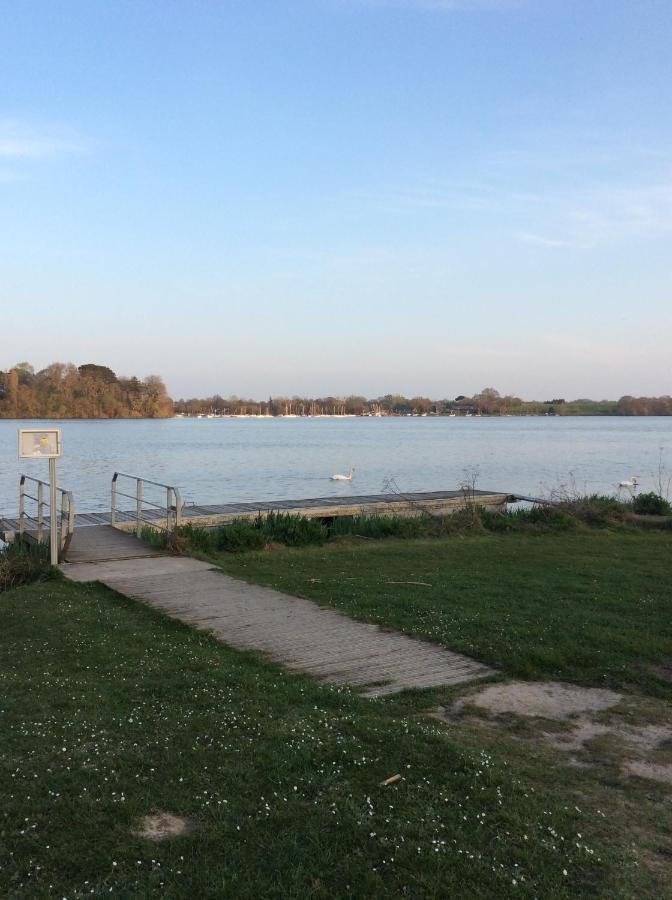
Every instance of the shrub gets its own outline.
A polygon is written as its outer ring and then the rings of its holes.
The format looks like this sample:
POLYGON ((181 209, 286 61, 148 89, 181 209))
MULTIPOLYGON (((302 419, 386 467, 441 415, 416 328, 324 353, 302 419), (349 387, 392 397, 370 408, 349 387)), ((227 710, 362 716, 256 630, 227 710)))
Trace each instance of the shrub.
POLYGON ((578 524, 577 519, 559 506, 551 505, 535 505, 527 509, 520 509, 509 513, 514 528, 522 526, 537 526, 543 529, 570 530, 578 524))
POLYGON ((429 523, 425 520, 429 517, 419 517, 411 518, 396 516, 362 515, 347 517, 336 517, 330 524, 328 530, 330 537, 355 536, 377 539, 392 537, 408 538, 421 536, 427 533, 429 523))
POLYGON ((214 549, 229 552, 239 552, 245 550, 261 549, 267 543, 267 539, 261 529, 257 527, 257 522, 246 519, 238 519, 227 525, 220 526, 213 534, 214 549))
POLYGON ((166 533, 150 526, 143 526, 141 530, 141 539, 146 542, 159 549, 165 549, 167 545, 166 533))
POLYGON ((454 512, 434 521, 434 527, 429 533, 436 536, 456 534, 467 532, 471 533, 478 532, 482 532, 485 530, 482 516, 485 511, 482 507, 468 504, 455 510, 454 512))
POLYGON ((216 533, 190 523, 180 527, 179 534, 186 542, 189 549, 205 552, 209 552, 216 548, 216 533))
POLYGON ((639 514, 656 515, 672 515, 672 505, 664 498, 653 491, 648 493, 640 494, 635 497, 632 504, 634 512, 639 514))
POLYGON ((585 524, 594 527, 606 526, 622 523, 627 517, 632 507, 630 503, 626 503, 613 497, 598 495, 591 495, 583 497, 578 497, 559 504, 559 508, 585 524))
POLYGON ((486 530, 499 533, 513 530, 518 523, 515 512, 504 511, 502 512, 481 508, 479 511, 480 518, 483 526, 486 530))
POLYGON ((270 512, 266 517, 259 517, 255 522, 255 527, 259 529, 265 537, 267 542, 275 542, 293 546, 302 546, 321 543, 325 541, 328 535, 327 529, 319 520, 283 513, 270 512))
POLYGON ((41 547, 30 547, 20 543, 12 543, 0 549, 0 592, 9 590, 19 586, 37 581, 43 581, 54 577, 57 571, 50 564, 41 547))

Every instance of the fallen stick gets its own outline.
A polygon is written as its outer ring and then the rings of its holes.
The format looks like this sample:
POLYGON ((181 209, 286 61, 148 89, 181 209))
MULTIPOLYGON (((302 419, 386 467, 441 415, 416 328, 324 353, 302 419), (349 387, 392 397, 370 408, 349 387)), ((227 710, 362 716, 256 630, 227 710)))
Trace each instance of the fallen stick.
POLYGON ((381 786, 385 786, 393 784, 401 780, 402 775, 398 774, 389 777, 381 782, 381 786))

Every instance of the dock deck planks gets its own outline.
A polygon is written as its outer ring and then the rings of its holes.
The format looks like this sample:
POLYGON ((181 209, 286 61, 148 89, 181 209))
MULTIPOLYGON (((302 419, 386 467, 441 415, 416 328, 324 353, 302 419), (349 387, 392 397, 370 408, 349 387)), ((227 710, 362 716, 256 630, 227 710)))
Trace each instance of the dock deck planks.
MULTIPOLYGON (((431 492, 393 493, 370 495, 344 495, 294 500, 271 500, 218 504, 184 505, 182 512, 182 524, 191 523, 208 527, 227 523, 237 518, 253 518, 273 512, 281 512, 317 518, 327 518, 365 514, 381 514, 416 515, 427 512, 437 515, 451 513, 465 503, 463 491, 436 491, 431 492)), ((75 514, 75 529, 111 524, 110 512, 80 512, 75 514)), ((479 490, 473 492, 473 501, 489 507, 503 507, 510 497, 507 493, 479 490)), ((0 517, 0 539, 12 541, 19 530, 18 516, 0 517)), ((116 512, 117 525, 120 529, 131 530, 136 522, 136 510, 116 512)), ((142 517, 147 523, 165 521, 165 511, 145 509, 142 517)), ((48 515, 45 519, 45 527, 48 531, 48 515)))

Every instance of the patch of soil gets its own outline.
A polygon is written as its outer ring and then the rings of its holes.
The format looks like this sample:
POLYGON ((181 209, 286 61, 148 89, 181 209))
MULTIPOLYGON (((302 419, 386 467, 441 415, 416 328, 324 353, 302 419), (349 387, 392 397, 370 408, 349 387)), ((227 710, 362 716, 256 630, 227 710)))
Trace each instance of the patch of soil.
POLYGON ((464 714, 475 707, 488 716, 491 728, 507 728, 512 735, 516 732, 515 723, 525 719, 547 720, 542 731, 535 731, 533 735, 517 734, 522 740, 536 740, 540 736, 554 748, 568 754, 567 764, 580 767, 593 765, 614 755, 622 772, 672 784, 672 765, 651 759, 651 754, 664 749, 672 739, 672 724, 667 716, 663 722, 636 725, 623 722, 623 716, 616 711, 598 721, 594 715, 611 709, 623 700, 623 696, 610 690, 586 688, 558 682, 512 682, 487 685, 463 695, 450 710, 434 711, 434 717, 445 720, 458 713, 462 720, 475 718, 464 714), (597 738, 610 738, 609 748, 587 746, 597 738), (514 717, 514 725, 505 719, 507 715, 514 717))
POLYGON ((514 681, 506 683, 489 685, 478 691, 460 699, 455 706, 457 710, 468 704, 484 709, 493 714, 508 713, 529 717, 539 717, 561 721, 580 713, 601 711, 613 707, 621 701, 622 695, 606 689, 587 688, 556 682, 531 682, 514 681))
POLYGON ((646 667, 651 673, 663 680, 672 682, 672 660, 666 660, 659 664, 652 664, 646 667))
POLYGON ((627 760, 623 768, 629 773, 641 777, 665 783, 672 784, 672 765, 665 765, 657 764, 644 760, 627 760))
POLYGON ((193 829, 193 824, 189 819, 164 812, 160 812, 145 816, 140 821, 140 826, 135 833, 142 838, 154 841, 160 841, 186 834, 193 829))
POLYGON ((586 743, 595 738, 605 735, 612 735, 640 751, 651 751, 659 748, 672 737, 672 726, 662 725, 648 725, 634 726, 626 725, 612 718, 607 722, 596 722, 586 717, 580 717, 572 721, 572 730, 561 733, 544 733, 544 737, 560 750, 582 750, 586 743))
POLYGON ((589 741, 612 732, 611 728, 605 724, 596 722, 587 718, 582 717, 573 721, 571 730, 558 733, 542 732, 543 738, 558 749, 568 752, 582 750, 589 741))

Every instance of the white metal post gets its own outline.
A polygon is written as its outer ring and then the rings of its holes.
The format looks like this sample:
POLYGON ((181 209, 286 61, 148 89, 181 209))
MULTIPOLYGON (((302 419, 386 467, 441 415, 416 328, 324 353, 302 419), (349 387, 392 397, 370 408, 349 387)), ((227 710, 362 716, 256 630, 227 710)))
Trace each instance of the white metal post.
POLYGON ((137 538, 141 538, 142 524, 142 506, 143 488, 141 479, 138 478, 136 482, 137 485, 136 490, 136 514, 137 518, 136 525, 136 534, 137 538))
POLYGON ((43 534, 44 514, 43 484, 43 483, 39 481, 37 491, 38 515, 37 526, 38 543, 42 543, 43 534))
POLYGON ((59 559, 59 551, 57 521, 57 499, 56 466, 56 458, 49 458, 50 482, 50 559, 52 567, 58 565, 59 559))
POLYGON ((25 476, 21 476, 20 482, 19 501, 19 532, 21 541, 23 541, 25 529, 25 476))
POLYGON ((175 525, 176 529, 179 529, 181 525, 182 505, 182 500, 181 495, 178 489, 175 489, 174 492, 176 512, 175 513, 175 525))
POLYGON ((117 486, 116 481, 117 477, 117 473, 114 473, 111 485, 111 525, 113 528, 116 524, 116 508, 117 486))
POLYGON ((68 496, 64 491, 61 495, 61 501, 59 539, 59 550, 65 547, 65 544, 67 532, 67 508, 68 496))

